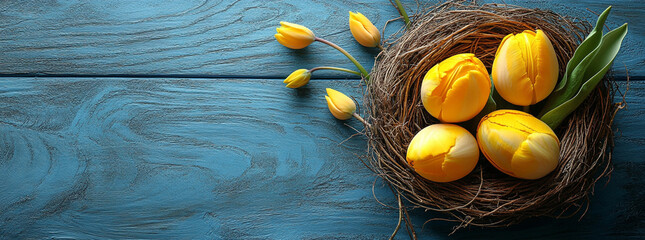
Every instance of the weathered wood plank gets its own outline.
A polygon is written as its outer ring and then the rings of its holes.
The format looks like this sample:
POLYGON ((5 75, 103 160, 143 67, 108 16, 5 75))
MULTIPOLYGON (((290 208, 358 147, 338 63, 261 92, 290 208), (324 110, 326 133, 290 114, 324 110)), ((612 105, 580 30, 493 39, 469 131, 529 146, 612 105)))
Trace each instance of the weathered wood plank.
MULTIPOLYGON (((341 143, 355 132, 329 115, 324 98, 324 86, 350 92, 356 82, 340 81, 318 81, 299 91, 284 88, 278 80, 219 81, 192 79, 42 79, 0 78, 0 150, 0 193, 0 238, 47 238, 68 237, 85 239, 98 237, 119 238, 152 238, 162 236, 177 238, 279 238, 284 234, 305 237, 322 237, 326 236, 382 238, 389 234, 397 213, 386 209, 372 201, 371 186, 374 177, 355 155, 365 153, 365 141, 359 136, 341 143), (357 226, 369 226, 369 231, 354 231, 357 226)), ((350 126, 361 128, 358 121, 349 121, 350 126)))
MULTIPOLYGON (((357 81, 329 80, 313 81, 303 89, 287 90, 279 80, 149 79, 81 78, 0 78, 0 184, 0 238, 224 238, 228 239, 251 238, 329 238, 382 239, 389 235, 396 223, 397 211, 381 206, 373 199, 371 189, 375 176, 364 167, 356 155, 365 153, 365 139, 359 136, 343 141, 355 133, 349 126, 361 129, 360 122, 350 120, 347 127, 328 113, 323 99, 325 87, 331 87, 357 97, 361 94, 357 81)), ((456 237, 510 239, 523 236, 556 238, 642 236, 645 222, 641 173, 645 170, 643 125, 645 81, 632 82, 628 98, 629 108, 616 118, 616 128, 621 129, 614 154, 616 167, 611 181, 605 187, 600 183, 587 216, 581 220, 535 220, 507 229, 484 230, 474 229, 457 233, 456 237)), ((444 238, 451 230, 451 224, 431 223, 421 230, 426 213, 414 212, 414 222, 422 238, 444 238)), ((393 204, 395 199, 385 187, 377 185, 376 193, 383 202, 393 204)))
MULTIPOLYGON (((355 42, 348 29, 348 10, 364 12, 381 29, 386 21, 399 15, 388 1, 378 0, 347 1, 343 0, 308 1, 205 1, 201 0, 181 1, 131 1, 117 0, 95 1, 24 1, 8 0, 0 3, 0 74, 68 74, 95 75, 118 74, 192 75, 274 77, 281 78, 298 68, 308 68, 325 65, 353 68, 352 64, 342 55, 329 47, 318 43, 303 50, 294 51, 283 47, 274 40, 273 35, 279 21, 290 21, 308 26, 320 36, 333 41, 346 48, 367 66, 371 66, 377 50, 364 48, 355 42)), ((596 19, 585 8, 598 12, 608 5, 614 5, 614 10, 608 21, 609 26, 615 27, 624 22, 630 22, 630 31, 616 63, 619 75, 624 75, 624 64, 630 69, 632 76, 645 76, 644 42, 645 24, 640 16, 645 14, 645 3, 641 1, 616 0, 608 1, 523 1, 505 1, 524 6, 552 9, 560 13, 592 20, 596 19)), ((317 77, 356 77, 347 74, 321 71, 317 73, 317 77)), ((411 11, 416 10, 416 4, 410 0, 404 2, 411 11)), ((389 34, 402 25, 398 22, 390 26, 389 34)))

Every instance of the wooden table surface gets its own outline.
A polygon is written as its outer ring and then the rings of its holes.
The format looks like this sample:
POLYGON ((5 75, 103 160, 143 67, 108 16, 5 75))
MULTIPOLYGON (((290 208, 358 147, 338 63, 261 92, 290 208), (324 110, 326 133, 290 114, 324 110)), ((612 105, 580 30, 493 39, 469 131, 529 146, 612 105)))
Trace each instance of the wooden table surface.
MULTIPOLYGON (((374 195, 387 204, 395 205, 395 197, 356 157, 367 150, 364 136, 349 138, 361 124, 353 119, 344 124, 330 116, 324 98, 324 88, 331 87, 360 99, 359 78, 341 73, 319 71, 307 86, 296 90, 285 88, 282 81, 292 70, 325 65, 354 68, 341 54, 318 42, 303 50, 290 50, 277 43, 273 36, 280 20, 306 25, 319 35, 346 48, 367 66, 371 66, 378 51, 359 46, 348 31, 348 11, 361 11, 379 27, 399 15, 387 0, 218 1, 196 0, 143 0, 59 1, 5 0, 0 2, 0 239, 96 239, 100 238, 219 239, 381 239, 389 237, 397 223, 397 210, 382 206, 373 198, 372 185, 376 179, 374 195)), ((512 239, 517 238, 645 238, 645 135, 645 53, 645 2, 618 0, 600 1, 507 1, 505 2, 528 7, 544 8, 590 21, 609 4, 614 6, 607 25, 612 28, 629 21, 629 31, 613 70, 622 91, 627 87, 625 69, 629 69, 628 107, 617 115, 614 125, 617 137, 614 153, 614 171, 609 182, 606 178, 596 185, 587 214, 581 219, 534 219, 506 229, 467 228, 450 236, 453 224, 434 222, 424 225, 424 221, 436 214, 413 210, 413 222, 421 239, 476 238, 512 239)), ((386 36, 403 26, 398 21, 388 25, 386 36)), ((417 5, 412 1, 403 2, 413 12, 417 5)), ((404 229, 397 238, 407 239, 404 229)))

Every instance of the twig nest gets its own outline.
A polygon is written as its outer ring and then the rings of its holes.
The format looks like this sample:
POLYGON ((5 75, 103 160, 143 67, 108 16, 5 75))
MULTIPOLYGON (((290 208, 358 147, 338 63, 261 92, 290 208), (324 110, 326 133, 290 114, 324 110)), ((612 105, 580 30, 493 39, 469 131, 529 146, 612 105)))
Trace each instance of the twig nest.
POLYGON ((573 215, 588 206, 588 195, 593 189, 594 183, 611 172, 610 155, 613 144, 611 124, 618 106, 612 103, 613 86, 607 77, 578 109, 555 132, 560 141, 559 161, 554 171, 536 180, 519 179, 500 172, 481 155, 476 167, 471 173, 457 181, 442 183, 430 181, 419 175, 406 161, 406 151, 415 133, 439 121, 424 109, 420 93, 424 76, 438 63, 456 54, 472 53, 490 70, 496 52, 504 37, 511 33, 518 34, 526 30, 545 32, 554 48, 561 76, 569 59, 579 43, 589 31, 590 25, 585 22, 576 22, 550 11, 503 5, 492 5, 462 4, 458 2, 448 2, 428 9, 425 14, 415 17, 409 29, 391 44, 377 57, 366 91, 365 100, 371 124, 367 132, 371 157, 368 161, 376 171, 416 208, 438 211, 448 214, 446 220, 459 222, 458 228, 470 225, 490 227, 507 226, 531 217, 541 216, 564 217, 573 215))

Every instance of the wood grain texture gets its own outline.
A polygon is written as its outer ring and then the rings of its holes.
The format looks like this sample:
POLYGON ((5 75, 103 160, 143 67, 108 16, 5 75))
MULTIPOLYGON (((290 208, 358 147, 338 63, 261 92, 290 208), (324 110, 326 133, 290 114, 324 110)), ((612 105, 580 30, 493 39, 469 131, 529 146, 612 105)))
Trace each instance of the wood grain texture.
MULTIPOLYGON (((349 138, 361 124, 354 120, 339 122, 329 114, 323 98, 326 86, 360 98, 360 87, 354 76, 320 71, 308 86, 297 90, 286 89, 279 80, 295 69, 325 65, 354 68, 342 55, 319 43, 297 52, 283 47, 272 38, 280 20, 303 24, 350 51, 368 67, 378 52, 356 44, 347 27, 347 11, 361 11, 379 27, 399 13, 385 0, 272 1, 144 0, 66 1, 0 0, 0 60, 0 106, 0 239, 387 239, 396 224, 397 211, 380 205, 372 197, 372 183, 377 177, 364 167, 357 156, 367 151, 364 137, 349 138), (90 75, 138 75, 142 78, 79 78, 90 75), (58 75, 67 77, 5 77, 20 75, 58 75), (201 76, 218 78, 169 78, 164 76, 201 76)), ((510 0, 509 4, 542 8, 592 21, 596 18, 585 9, 600 12, 608 5, 615 6, 607 23, 612 28, 629 21, 630 30, 614 68, 619 79, 623 79, 625 65, 639 81, 631 81, 626 111, 620 112, 615 121, 617 134, 612 181, 597 184, 588 213, 582 220, 535 219, 507 229, 467 229, 449 237, 452 224, 434 222, 424 225, 425 220, 436 215, 413 210, 413 221, 422 239, 494 239, 541 238, 556 239, 645 237, 645 210, 642 173, 645 169, 645 141, 643 121, 645 113, 645 60, 643 52, 645 40, 645 2, 624 0, 598 1, 548 1, 510 0)), ((393 194, 378 181, 374 192, 383 203, 395 205, 393 194)), ((388 34, 402 26, 398 21, 388 28, 388 34)), ((416 9, 414 1, 403 1, 409 9, 416 9)), ((407 239, 403 228, 397 239, 407 239)))
MULTIPOLYGON (((354 155, 366 152, 365 140, 358 136, 338 145, 355 131, 334 119, 326 110, 323 87, 327 86, 350 92, 353 83, 345 81, 321 81, 299 91, 284 88, 278 80, 247 80, 161 79, 40 79, 4 78, 0 84, 1 147, 0 176, 4 176, 0 186, 0 238, 153 238, 164 236, 175 238, 281 238, 285 233, 303 238, 324 236, 382 238, 389 234, 397 211, 386 210, 372 200, 371 185, 375 178, 354 155), (354 232, 358 226, 370 226, 369 232, 354 232)), ((350 126, 360 128, 358 121, 349 121, 350 126)))
MULTIPOLYGON (((283 78, 296 69, 326 65, 350 68, 355 68, 344 56, 327 46, 317 43, 303 50, 290 50, 278 44, 273 37, 279 21, 288 21, 309 26, 317 35, 343 46, 367 66, 371 66, 378 51, 360 46, 352 37, 348 28, 348 11, 361 11, 381 29, 387 20, 398 17, 397 11, 386 0, 372 0, 260 1, 242 0, 234 1, 180 0, 164 1, 150 0, 136 1, 116 0, 94 1, 61 1, 7 0, 0 3, 0 74, 13 74, 112 75, 175 75, 198 76, 241 76, 249 78, 283 78)), ((551 9, 562 14, 595 21, 595 16, 585 9, 599 12, 609 5, 615 5, 608 21, 609 26, 616 27, 625 22, 630 22, 630 32, 627 36, 623 49, 616 61, 617 75, 624 76, 625 65, 633 76, 645 76, 645 55, 643 51, 645 40, 645 23, 640 16, 645 15, 645 2, 624 0, 598 1, 522 1, 505 1, 522 6, 551 9)), ((315 74, 318 78, 356 77, 348 74, 322 71, 315 74)), ((402 27, 400 21, 389 26, 386 36, 402 27)), ((416 10, 416 4, 410 0, 404 2, 410 11, 416 10)))
MULTIPOLYGON (((389 235, 396 223, 397 211, 381 206, 373 199, 371 187, 375 177, 356 157, 366 151, 365 139, 360 135, 344 141, 356 132, 349 127, 362 128, 357 120, 337 121, 329 114, 323 98, 326 86, 360 98, 359 81, 317 80, 298 90, 286 89, 279 80, 79 78, 0 78, 0 182, 0 239, 86 238, 162 238, 185 239, 198 238, 237 239, 383 239, 389 235)), ((645 82, 631 82, 628 110, 620 113, 616 120, 618 135, 614 156, 616 168, 609 183, 598 185, 587 216, 579 222, 575 219, 561 220, 539 219, 506 229, 483 230, 475 228, 457 233, 453 238, 483 238, 512 239, 518 236, 561 238, 639 237, 645 234, 645 211, 642 174, 645 170, 643 125, 645 82)), ((450 223, 430 223, 422 230, 423 223, 431 214, 414 211, 414 223, 422 239, 444 239, 451 230, 450 223)), ((376 194, 384 203, 394 205, 394 196, 384 187, 377 183, 376 194)), ((404 230, 399 238, 406 239, 404 230)))

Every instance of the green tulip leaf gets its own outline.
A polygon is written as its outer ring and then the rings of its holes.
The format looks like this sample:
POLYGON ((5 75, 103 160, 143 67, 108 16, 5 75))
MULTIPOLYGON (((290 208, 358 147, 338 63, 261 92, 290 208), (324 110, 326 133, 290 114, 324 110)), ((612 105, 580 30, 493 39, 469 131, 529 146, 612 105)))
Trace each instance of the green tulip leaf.
POLYGON ((578 91, 580 87, 584 82, 583 76, 588 66, 592 62, 600 48, 600 44, 603 37, 602 30, 607 17, 611 9, 610 5, 599 17, 595 27, 581 44, 576 49, 573 56, 569 61, 564 76, 552 94, 548 97, 544 106, 538 116, 542 116, 547 112, 562 104, 572 98, 578 91))
POLYGON ((559 92, 567 85, 568 81, 568 76, 570 76, 573 70, 579 65, 581 61, 596 49, 599 44, 602 37, 602 30, 607 17, 612 7, 610 5, 606 10, 601 13, 594 28, 585 39, 576 49, 572 57, 567 64, 565 74, 555 90, 555 92, 559 92))
POLYGON ((590 79, 598 76, 602 77, 609 69, 613 61, 617 55, 620 49, 622 42, 628 31, 628 24, 626 23, 620 27, 611 31, 604 36, 602 40, 601 47, 600 51, 598 51, 595 58, 593 62, 591 62, 584 74, 584 79, 590 79))
POLYGON ((623 40, 626 35, 628 30, 627 23, 611 31, 604 36, 599 46, 600 49, 595 56, 593 60, 588 66, 587 70, 582 75, 584 79, 587 79, 574 97, 567 101, 559 105, 542 116, 541 119, 553 129, 554 129, 571 113, 584 101, 610 68, 619 50, 623 40))

